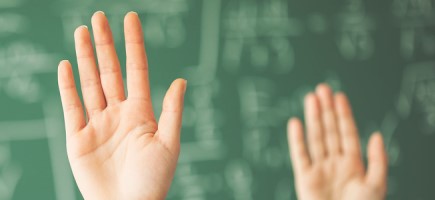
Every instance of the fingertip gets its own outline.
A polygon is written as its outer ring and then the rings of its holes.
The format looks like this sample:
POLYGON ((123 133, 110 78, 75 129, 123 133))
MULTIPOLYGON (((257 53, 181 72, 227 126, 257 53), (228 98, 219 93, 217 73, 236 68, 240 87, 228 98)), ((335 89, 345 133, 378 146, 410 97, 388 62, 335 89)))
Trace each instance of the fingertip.
POLYGON ((187 80, 183 78, 177 78, 179 79, 183 81, 184 81, 184 82, 187 86, 187 80))
POLYGON ((342 92, 340 91, 336 93, 335 96, 336 101, 340 103, 344 103, 347 102, 347 96, 342 92))
POLYGON ((185 79, 179 78, 178 81, 179 79, 182 83, 183 87, 183 93, 185 93, 187 89, 187 80, 185 79))
POLYGON ((306 113, 309 116, 313 117, 313 116, 317 117, 320 115, 319 106, 319 102, 318 97, 315 93, 311 92, 312 93, 307 94, 305 100, 305 107, 306 113))
POLYGON ((289 138, 291 134, 293 138, 297 138, 301 137, 303 130, 301 120, 300 122, 299 118, 294 117, 290 119, 288 123, 288 132, 289 138))
POLYGON ((345 114, 351 114, 351 110, 349 101, 348 100, 347 95, 342 92, 337 92, 335 95, 335 102, 337 110, 338 113, 345 114))
POLYGON ((75 31, 75 32, 79 31, 88 30, 88 27, 85 25, 81 25, 77 27, 75 31))
POLYGON ((67 60, 61 60, 58 66, 58 78, 59 86, 64 85, 64 81, 65 83, 72 75, 72 71, 70 62, 67 60))
POLYGON ((373 137, 377 139, 375 140, 379 140, 381 143, 383 141, 383 137, 380 131, 377 131, 373 133, 373 137))
POLYGON ((63 60, 59 62, 58 68, 59 72, 63 74, 65 73, 65 69, 69 68, 67 67, 71 65, 69 61, 67 60, 63 60))
POLYGON ((126 20, 131 18, 135 19, 133 18, 138 18, 138 16, 139 16, 137 12, 131 11, 129 11, 125 16, 124 20, 125 19, 126 20))
POLYGON ((293 133, 294 131, 293 130, 297 119, 294 117, 293 117, 289 119, 287 123, 287 140, 289 147, 292 141, 292 136, 295 133, 293 133))
POLYGON ((96 11, 93 15, 91 19, 91 21, 93 25, 97 24, 105 19, 106 19, 105 13, 102 11, 96 11))
POLYGON ((315 101, 316 96, 315 95, 313 92, 308 92, 310 93, 306 94, 304 101, 304 102, 306 105, 314 101, 315 101))
POLYGON ((134 20, 138 18, 138 14, 136 12, 132 11, 131 11, 127 13, 124 18, 124 22, 126 25, 129 21, 134 20))
POLYGON ((170 86, 165 96, 163 104, 164 104, 164 109, 166 110, 170 110, 175 111, 182 110, 184 99, 184 95, 186 88, 186 81, 183 79, 179 78, 175 80, 174 80, 170 86))
POLYGON ((385 186, 386 179, 388 168, 388 164, 386 152, 384 148, 383 140, 382 135, 378 132, 376 132, 370 137, 368 149, 368 165, 367 180, 372 184, 375 186, 382 188, 385 186))
POLYGON ((124 18, 124 29, 126 42, 133 43, 142 43, 144 42, 143 35, 142 25, 139 18, 138 14, 135 12, 131 11, 126 14, 124 18))
POLYGON ((288 119, 287 124, 288 127, 292 124, 295 119, 295 117, 292 117, 288 119))
POLYGON ((175 82, 184 84, 186 81, 186 80, 182 78, 178 78, 173 81, 175 82))
POLYGON ((290 146, 292 135, 295 133, 293 133, 294 131, 293 130, 296 122, 294 121, 298 120, 294 117, 290 118, 287 122, 287 135, 288 143, 290 146))
POLYGON ((319 95, 323 95, 321 96, 328 95, 332 94, 332 90, 330 86, 326 83, 321 83, 319 84, 318 84, 316 88, 316 93, 319 95))
POLYGON ((379 150, 376 152, 382 151, 380 150, 384 151, 384 144, 382 134, 379 132, 374 132, 371 137, 369 143, 370 144, 377 150, 379 150))
POLYGON ((175 79, 171 85, 171 87, 176 87, 183 91, 183 94, 186 90, 187 86, 187 80, 186 80, 182 78, 177 78, 176 81, 175 79))
POLYGON ((88 27, 86 25, 82 25, 78 27, 77 27, 74 32, 74 36, 76 39, 81 38, 84 34, 85 33, 88 31, 88 27))
POLYGON ((295 122, 293 122, 297 119, 294 117, 290 118, 287 122, 287 133, 290 134, 291 130, 290 132, 291 128, 295 122))
POLYGON ((299 119, 297 117, 293 117, 289 119, 288 122, 288 127, 291 127, 295 125, 299 122, 299 119))
POLYGON ((68 65, 70 63, 69 60, 61 60, 59 64, 59 67, 66 65, 68 65))
POLYGON ((187 88, 187 80, 184 80, 183 78, 183 96, 186 92, 187 88))
POLYGON ((101 16, 105 16, 105 13, 104 12, 100 10, 101 11, 96 11, 93 15, 93 17, 101 16))
POLYGON ((369 140, 368 148, 367 152, 369 157, 369 162, 381 163, 385 166, 387 162, 387 158, 384 145, 383 138, 380 132, 376 132, 372 134, 369 140))
POLYGON ((316 95, 318 96, 320 103, 320 105, 323 107, 321 108, 327 110, 331 110, 333 109, 335 105, 334 104, 333 91, 331 87, 327 84, 326 83, 322 83, 318 85, 316 89, 316 95))

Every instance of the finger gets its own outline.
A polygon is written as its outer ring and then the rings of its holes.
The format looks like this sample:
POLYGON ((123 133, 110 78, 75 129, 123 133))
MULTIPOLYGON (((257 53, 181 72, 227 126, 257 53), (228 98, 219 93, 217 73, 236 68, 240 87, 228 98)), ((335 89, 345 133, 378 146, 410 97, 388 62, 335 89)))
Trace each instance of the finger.
POLYGON ((90 34, 86 26, 81 26, 76 29, 74 36, 75 40, 76 53, 77 59, 81 86, 84 102, 89 120, 94 113, 103 110, 106 106, 106 104, 103 91, 101 85, 100 78, 98 72, 94 55, 93 50, 90 34))
POLYGON ((301 171, 309 167, 310 165, 310 158, 307 151, 304 137, 302 124, 300 120, 296 118, 294 118, 289 121, 288 126, 288 142, 290 149, 291 158, 293 166, 296 172, 296 174, 301 171))
POLYGON ((323 125, 325 135, 324 135, 327 148, 329 155, 336 155, 340 153, 341 148, 339 134, 338 132, 336 116, 334 108, 334 104, 333 93, 331 89, 328 85, 324 84, 319 84, 316 90, 316 94, 319 98, 321 109, 323 125))
POLYGON ((124 92, 122 76, 119 61, 116 52, 112 35, 109 24, 106 17, 103 12, 99 11, 94 14, 92 18, 92 24, 97 55, 102 86, 105 96, 108 105, 118 103, 125 100, 125 96, 124 92))
POLYGON ((124 27, 126 48, 127 62, 127 77, 128 97, 141 100, 145 102, 147 107, 152 111, 149 82, 148 71, 148 66, 146 53, 144 45, 143 35, 140 20, 136 12, 129 12, 125 17, 124 22, 125 26, 124 27))
POLYGON ((351 108, 346 96, 342 93, 337 93, 335 96, 335 104, 338 122, 339 130, 341 137, 342 148, 344 154, 349 154, 353 156, 361 156, 360 147, 358 132, 356 126, 351 109, 351 108))
POLYGON ((85 119, 81 103, 75 85, 74 78, 72 70, 71 65, 68 61, 61 61, 58 68, 58 81, 61 99, 62 102, 65 121, 65 125, 66 131, 68 135, 72 134, 82 129, 85 125, 85 119))
POLYGON ((311 158, 313 162, 323 159, 326 155, 326 151, 324 141, 323 130, 320 112, 318 99, 316 95, 311 93, 306 96, 305 101, 305 116, 308 135, 309 153, 310 151, 311 158))
POLYGON ((182 121, 182 114, 183 110, 184 96, 186 88, 186 81, 182 79, 177 79, 172 83, 165 96, 163 102, 163 106, 161 115, 158 124, 158 130, 156 134, 167 146, 168 148, 178 150, 180 143, 180 132, 182 121))
POLYGON ((380 133, 376 133, 371 136, 369 141, 368 148, 368 168, 367 175, 366 179, 368 183, 375 187, 380 189, 380 191, 384 191, 386 186, 387 166, 387 156, 384 147, 382 136, 380 133))

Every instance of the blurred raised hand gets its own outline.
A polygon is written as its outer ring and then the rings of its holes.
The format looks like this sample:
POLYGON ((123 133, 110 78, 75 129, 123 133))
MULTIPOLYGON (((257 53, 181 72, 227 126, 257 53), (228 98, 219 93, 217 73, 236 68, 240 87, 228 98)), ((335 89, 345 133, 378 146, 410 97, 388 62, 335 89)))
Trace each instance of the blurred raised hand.
POLYGON ((302 123, 299 119, 294 118, 289 121, 288 128, 288 134, 290 151, 293 168, 295 176, 295 183, 297 194, 299 200, 381 200, 385 198, 386 192, 387 159, 382 137, 380 133, 376 133, 371 136, 368 146, 368 165, 366 170, 362 159, 358 134, 349 103, 346 97, 343 93, 338 93, 334 95, 330 87, 325 84, 320 84, 313 93, 309 93, 305 99, 305 119, 307 135, 305 139, 302 123))
POLYGON ((89 30, 84 26, 78 27, 74 33, 76 52, 85 112, 82 106, 75 84, 71 64, 67 61, 60 62, 58 72, 59 86, 63 107, 67 137, 67 152, 74 176, 80 190, 85 199, 107 200, 112 199, 120 200, 153 199, 164 199, 170 187, 174 174, 180 150, 180 133, 182 117, 184 95, 186 88, 186 81, 182 79, 175 80, 169 88, 163 101, 163 108, 159 122, 155 119, 151 102, 147 60, 140 21, 138 15, 132 11, 125 16, 124 24, 126 51, 127 58, 126 69, 128 97, 125 94, 120 65, 115 49, 114 43, 108 21, 103 12, 96 12, 92 18, 92 25, 98 65, 95 58, 89 30))

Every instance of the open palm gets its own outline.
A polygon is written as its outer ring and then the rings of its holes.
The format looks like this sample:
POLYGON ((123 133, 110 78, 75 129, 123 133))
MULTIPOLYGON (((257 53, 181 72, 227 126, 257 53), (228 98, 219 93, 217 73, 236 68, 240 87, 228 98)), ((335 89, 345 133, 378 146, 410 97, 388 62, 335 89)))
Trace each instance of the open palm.
POLYGON ((339 93, 334 96, 331 89, 326 84, 321 84, 317 88, 315 93, 311 93, 306 96, 305 103, 305 115, 307 131, 307 137, 308 149, 306 144, 303 132, 302 123, 297 119, 293 119, 289 121, 289 143, 293 167, 295 172, 295 176, 296 188, 299 200, 381 200, 385 198, 386 188, 386 184, 387 162, 381 135, 379 133, 373 134, 369 141, 368 150, 368 168, 366 172, 361 155, 359 139, 357 130, 348 101, 343 93, 339 93))
POLYGON ((67 136, 67 150, 70 163, 79 188, 85 199, 164 199, 172 181, 180 150, 180 133, 183 104, 186 82, 180 78, 173 82, 164 99, 162 113, 157 125, 153 112, 149 88, 148 67, 140 21, 136 13, 132 12, 128 13, 125 18, 125 38, 127 58, 127 80, 128 98, 125 95, 120 66, 116 53, 110 28, 106 17, 103 12, 96 12, 92 18, 92 24, 98 61, 97 67, 90 35, 87 27, 83 26, 76 29, 75 36, 76 52, 84 103, 86 108, 86 119, 75 85, 71 65, 68 61, 62 61, 59 65, 59 85, 64 112, 67 136))

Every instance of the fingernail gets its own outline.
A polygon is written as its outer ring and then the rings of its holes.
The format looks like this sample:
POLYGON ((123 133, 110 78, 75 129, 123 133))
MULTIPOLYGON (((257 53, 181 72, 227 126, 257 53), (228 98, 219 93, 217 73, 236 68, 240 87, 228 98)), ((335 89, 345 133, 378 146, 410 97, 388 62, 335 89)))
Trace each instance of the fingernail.
POLYGON ((68 65, 69 64, 69 60, 61 60, 59 63, 59 67, 61 67, 65 65, 68 65))
POLYGON ((138 16, 138 13, 134 11, 130 11, 129 13, 134 14, 138 16))
POLYGON ((79 26, 87 29, 88 29, 88 26, 84 25, 79 26))
POLYGON ((106 14, 102 11, 97 11, 93 14, 96 15, 98 13, 100 13, 104 15, 106 14))

